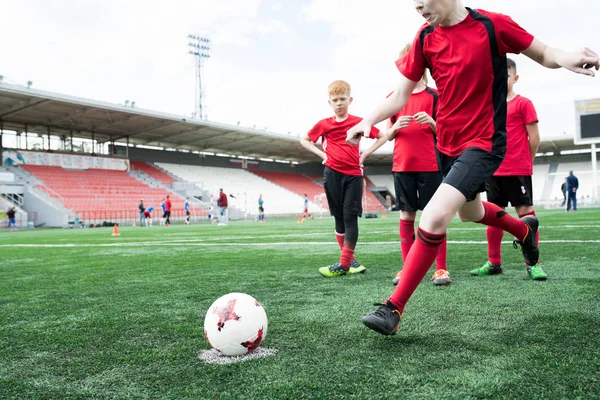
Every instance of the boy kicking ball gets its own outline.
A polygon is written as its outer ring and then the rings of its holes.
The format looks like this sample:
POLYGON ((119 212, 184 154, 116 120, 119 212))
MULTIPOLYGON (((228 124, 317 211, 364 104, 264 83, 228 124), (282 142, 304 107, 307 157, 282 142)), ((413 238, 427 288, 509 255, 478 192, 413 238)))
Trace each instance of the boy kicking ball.
POLYGON ((439 106, 437 116, 437 130, 439 162, 444 179, 423 212, 416 235, 416 240, 407 257, 400 282, 390 297, 376 310, 363 317, 362 322, 372 330, 385 335, 395 334, 407 302, 431 266, 446 235, 447 228, 456 212, 462 222, 470 221, 499 228, 517 237, 526 265, 531 267, 537 265, 539 254, 536 239, 538 220, 534 215, 516 219, 494 204, 481 201, 479 194, 504 159, 506 148, 507 53, 522 53, 547 68, 565 68, 577 73, 594 76, 593 68, 600 69, 599 55, 587 48, 573 52, 567 52, 547 46, 515 23, 510 17, 496 13, 464 7, 461 0, 414 0, 415 9, 427 22, 419 29, 409 53, 397 62, 401 77, 394 92, 372 114, 348 131, 347 140, 357 145, 361 136, 375 124, 389 118, 406 105, 412 91, 428 67, 439 90, 439 106))

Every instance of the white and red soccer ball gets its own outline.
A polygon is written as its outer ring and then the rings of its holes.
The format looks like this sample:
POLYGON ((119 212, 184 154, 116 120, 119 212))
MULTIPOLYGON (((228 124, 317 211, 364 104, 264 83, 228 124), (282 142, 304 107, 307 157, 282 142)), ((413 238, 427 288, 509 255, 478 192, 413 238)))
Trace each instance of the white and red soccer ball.
POLYGON ((204 329, 205 336, 212 348, 227 356, 237 356, 246 354, 256 350, 261 344, 267 335, 268 322, 265 310, 259 302, 251 296, 243 293, 229 293, 216 300, 209 308, 205 316, 204 329))

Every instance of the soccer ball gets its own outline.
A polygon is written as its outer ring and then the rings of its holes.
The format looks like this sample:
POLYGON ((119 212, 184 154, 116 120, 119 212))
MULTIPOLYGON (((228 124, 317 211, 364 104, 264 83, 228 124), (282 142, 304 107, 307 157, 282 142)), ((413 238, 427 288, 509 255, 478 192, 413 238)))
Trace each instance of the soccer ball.
POLYGON ((268 322, 265 310, 259 302, 251 296, 243 293, 229 293, 216 300, 210 307, 206 314, 204 322, 204 330, 205 336, 212 348, 227 356, 237 356, 249 353, 257 349, 265 338, 267 333, 268 322))

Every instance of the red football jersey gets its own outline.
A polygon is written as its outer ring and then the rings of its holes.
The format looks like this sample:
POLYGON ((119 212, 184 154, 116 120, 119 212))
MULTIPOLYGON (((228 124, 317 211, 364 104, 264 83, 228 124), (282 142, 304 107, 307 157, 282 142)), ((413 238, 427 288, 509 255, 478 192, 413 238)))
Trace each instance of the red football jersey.
POLYGON ((171 211, 172 205, 170 199, 166 199, 165 204, 165 210, 167 211, 171 211))
POLYGON ((437 147, 442 153, 456 157, 469 147, 476 147, 489 151, 503 151, 506 122, 507 72, 506 53, 519 53, 530 46, 534 38, 507 16, 481 10, 467 9, 469 13, 464 20, 454 26, 432 26, 425 24, 419 31, 408 54, 395 63, 404 76, 413 81, 419 81, 428 67, 439 91, 439 103, 437 117, 437 147))
MULTIPOLYGON (((439 170, 435 150, 435 135, 429 125, 416 124, 413 120, 409 126, 398 131, 396 135, 394 144, 393 163, 392 172, 434 172, 439 170)), ((423 111, 436 119, 437 97, 437 91, 428 87, 420 92, 412 94, 406 106, 391 119, 391 123, 395 123, 400 116, 413 116, 417 113, 423 111)))
POLYGON ((507 107, 507 149, 505 158, 494 176, 529 176, 533 174, 533 162, 530 152, 528 134, 525 125, 538 122, 538 118, 535 108, 530 100, 524 97, 518 95, 508 102, 507 107))
MULTIPOLYGON (((318 122, 308 133, 309 139, 316 143, 322 136, 322 146, 327 156, 327 160, 325 165, 334 170, 343 174, 353 176, 363 176, 363 170, 360 161, 359 146, 353 146, 346 141, 348 130, 360 122, 362 118, 350 115, 343 121, 337 122, 334 117, 329 117, 318 122)), ((369 137, 376 138, 379 132, 378 128, 372 127, 369 137)))

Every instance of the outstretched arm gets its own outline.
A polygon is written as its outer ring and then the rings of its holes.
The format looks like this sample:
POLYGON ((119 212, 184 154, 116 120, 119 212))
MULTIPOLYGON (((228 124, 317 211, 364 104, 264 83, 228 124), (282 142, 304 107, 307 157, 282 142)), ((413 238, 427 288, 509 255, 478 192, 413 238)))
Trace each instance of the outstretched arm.
POLYGON ((590 76, 595 76, 593 69, 600 70, 600 62, 598 54, 592 50, 586 47, 578 51, 568 52, 555 48, 550 47, 537 39, 534 39, 530 46, 525 50, 522 53, 531 59, 548 68, 565 68, 574 72, 590 76))
POLYGON ((351 144, 356 145, 360 142, 360 137, 371 131, 372 126, 393 116, 406 105, 414 88, 417 83, 408 79, 404 75, 400 74, 400 79, 394 92, 388 97, 366 118, 347 132, 347 141, 351 144))

